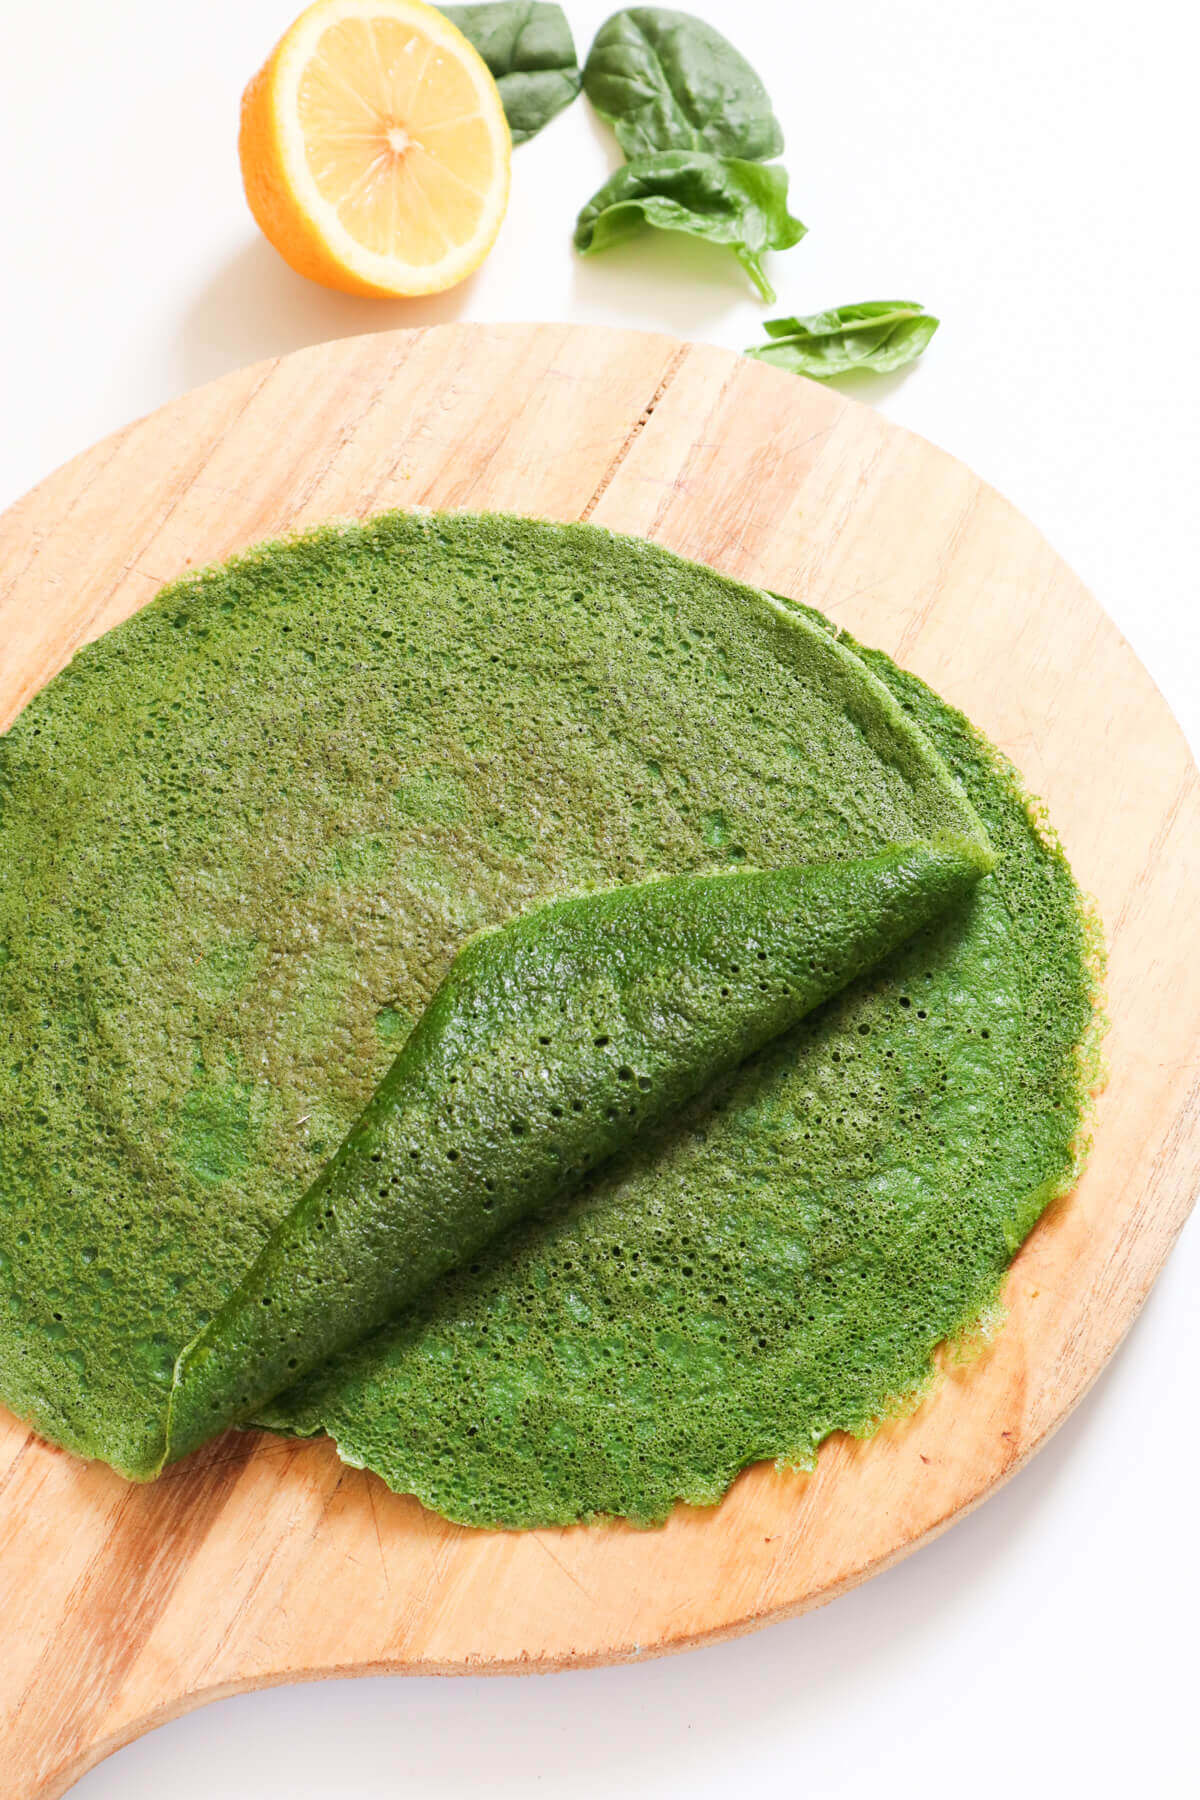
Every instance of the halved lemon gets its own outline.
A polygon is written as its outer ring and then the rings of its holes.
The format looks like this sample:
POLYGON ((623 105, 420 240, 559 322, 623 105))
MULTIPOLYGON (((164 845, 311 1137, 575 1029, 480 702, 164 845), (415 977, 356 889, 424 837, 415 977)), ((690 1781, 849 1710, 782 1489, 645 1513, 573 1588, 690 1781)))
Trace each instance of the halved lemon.
POLYGON ((499 92, 481 57, 455 26, 422 0, 316 0, 290 27, 243 95, 239 151, 247 200, 262 231, 293 269, 325 285, 355 293, 385 296, 429 294, 455 285, 478 265, 495 241, 508 200, 511 140, 499 92))

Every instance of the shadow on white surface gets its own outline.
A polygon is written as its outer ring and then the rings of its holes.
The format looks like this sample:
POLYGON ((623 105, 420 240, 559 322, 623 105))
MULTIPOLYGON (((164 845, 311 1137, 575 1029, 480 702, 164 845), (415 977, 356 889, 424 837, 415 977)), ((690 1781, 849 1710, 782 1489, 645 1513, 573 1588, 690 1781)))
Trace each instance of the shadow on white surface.
MULTIPOLYGON (((682 234, 648 229, 617 246, 588 256, 573 253, 568 314, 572 320, 606 318, 686 337, 715 335, 730 315, 757 297, 752 281, 729 250, 682 234)), ((768 274, 778 280, 780 258, 766 258, 768 274)), ((764 318, 784 309, 777 303, 763 303, 764 318)))
MULTIPOLYGON (((413 299, 383 300, 344 294, 322 287, 295 273, 261 237, 254 237, 231 255, 187 306, 167 353, 166 383, 172 391, 184 391, 249 364, 329 340, 401 328, 417 328, 470 317, 480 278, 477 274, 445 294, 413 299)), ((591 259, 576 258, 572 273, 572 317, 587 323, 614 320, 687 337, 711 337, 748 296, 747 277, 727 251, 660 233, 647 233, 645 237, 591 259)), ((536 320, 544 314, 537 291, 531 287, 527 305, 511 311, 512 319, 536 320)))
MULTIPOLYGON (((283 1687, 221 1701, 165 1726, 98 1766, 71 1791, 76 1800, 137 1800, 169 1789, 173 1800, 273 1800, 300 1793, 358 1800, 521 1800, 533 1789, 574 1800, 727 1794, 754 1774, 757 1747, 773 1741, 776 1779, 785 1772, 778 1752, 787 1740, 798 1758, 785 1792, 858 1795, 919 1751, 920 1733, 936 1730, 939 1708, 962 1702, 946 1674, 947 1644, 966 1645, 960 1677, 969 1690, 986 1683, 986 1663, 976 1669, 971 1644, 990 1645, 1000 1600, 1019 1596, 1023 1627, 1037 1640, 1045 1607, 1045 1571, 1029 1558, 1048 1513, 1080 1504, 1080 1462, 1111 1441, 1120 1363, 1104 1372, 1092 1395, 1025 1470, 982 1508, 926 1549, 825 1609, 730 1643, 644 1664, 534 1678, 374 1678, 283 1687), (830 1762, 830 1727, 845 1729, 846 1786, 831 1787, 805 1759, 806 1738, 830 1762), (905 1735, 874 1711, 882 1694, 899 1697, 905 1735), (928 1676, 940 1666, 939 1692, 928 1691, 928 1676)), ((1000 1761, 971 1771, 971 1791, 978 1797, 1011 1793, 1011 1770, 1000 1761)), ((1025 1697, 991 1692, 997 1727, 1025 1697)))
POLYGON ((885 373, 875 373, 868 370, 852 371, 822 383, 832 391, 871 407, 883 408, 891 398, 915 373, 914 365, 908 365, 900 369, 885 373))
POLYGON ((414 328, 447 322, 469 312, 478 277, 473 277, 445 294, 395 301, 345 294, 322 287, 293 271, 261 236, 253 236, 219 268, 184 312, 172 349, 171 386, 182 391, 262 359, 282 355, 319 342, 404 327, 414 328))
POLYGON ((869 406, 881 408, 917 373, 919 365, 909 365, 888 373, 875 373, 868 371, 853 371, 839 377, 828 384, 833 390, 869 406))
MULTIPOLYGON (((417 328, 472 317, 480 279, 478 274, 446 293, 422 298, 387 300, 343 294, 320 286, 295 273, 260 236, 253 237, 228 258, 187 305, 165 354, 167 387, 181 392, 253 363, 322 342, 400 328, 417 328)), ((688 337, 711 338, 752 293, 746 276, 727 250, 650 231, 642 238, 591 259, 574 258, 570 315, 580 322, 616 322, 688 337)), ((530 287, 527 304, 516 305, 506 316, 535 321, 545 313, 536 288, 530 287)))

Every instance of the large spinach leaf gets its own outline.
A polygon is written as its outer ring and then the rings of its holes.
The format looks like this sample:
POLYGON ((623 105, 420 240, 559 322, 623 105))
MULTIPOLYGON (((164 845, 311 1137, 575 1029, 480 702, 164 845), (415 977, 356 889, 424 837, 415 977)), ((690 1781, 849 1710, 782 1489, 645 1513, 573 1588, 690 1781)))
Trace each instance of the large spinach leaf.
POLYGON ((790 317, 767 321, 764 327, 771 341, 747 350, 746 355, 816 379, 826 379, 862 368, 879 373, 898 369, 922 354, 940 322, 913 301, 879 301, 846 305, 804 317, 790 317))
POLYGON ((807 229, 787 209, 787 173, 782 167, 678 149, 641 159, 618 169, 580 212, 573 242, 585 254, 609 248, 636 233, 643 225, 692 235, 731 248, 766 301, 776 298, 764 270, 762 257, 767 250, 788 248, 798 242, 807 229))
POLYGON ((494 0, 490 3, 442 7, 443 14, 474 44, 497 83, 515 145, 527 141, 578 95, 582 80, 571 30, 561 7, 543 0, 494 0))
POLYGON ((756 161, 779 155, 784 137, 761 81, 747 62, 717 30, 688 13, 653 7, 635 7, 617 13, 599 29, 582 75, 586 92, 593 105, 612 125, 625 156, 632 159, 667 150, 692 149, 756 161))

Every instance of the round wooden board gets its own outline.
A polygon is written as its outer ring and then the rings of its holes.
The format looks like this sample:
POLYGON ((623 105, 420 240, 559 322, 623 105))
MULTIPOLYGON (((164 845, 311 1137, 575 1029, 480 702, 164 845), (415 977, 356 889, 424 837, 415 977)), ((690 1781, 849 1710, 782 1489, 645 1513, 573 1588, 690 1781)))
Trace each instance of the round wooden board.
POLYGON ((569 326, 449 326, 334 342, 240 372, 181 398, 79 457, 0 518, 0 728, 81 644, 125 617, 181 572, 298 526, 398 506, 513 510, 642 534, 749 581, 805 599, 929 680, 1008 752, 1049 808, 1083 884, 1097 896, 1110 943, 1110 1072, 1087 1178, 1035 1231, 1012 1267, 1008 1326, 984 1358, 947 1376, 917 1414, 865 1443, 830 1441, 811 1478, 756 1466, 715 1510, 679 1510, 661 1531, 605 1527, 498 1535, 456 1528, 338 1462, 329 1445, 232 1434, 146 1489, 55 1451, 0 1414, 0 1701, 14 1717, 0 1751, 7 1795, 58 1795, 87 1767, 130 1737, 201 1701, 266 1683, 334 1674, 545 1670, 656 1655, 743 1631, 826 1601, 930 1538, 1015 1471, 1079 1399, 1131 1322, 1191 1205, 1200 1161, 1200 968, 1193 919, 1200 874, 1197 773, 1163 700, 1114 627, 1027 520, 952 458, 837 394, 721 350, 648 335, 569 326))

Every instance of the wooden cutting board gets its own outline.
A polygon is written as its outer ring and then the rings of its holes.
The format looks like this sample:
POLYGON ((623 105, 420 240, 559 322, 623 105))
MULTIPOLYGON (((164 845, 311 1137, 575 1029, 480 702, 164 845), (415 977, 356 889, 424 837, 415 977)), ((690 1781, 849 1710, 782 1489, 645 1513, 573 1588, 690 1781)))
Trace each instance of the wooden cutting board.
POLYGON ((1111 1085, 1098 1114, 1092 1165, 1078 1192, 1039 1225, 1011 1270, 1008 1326, 984 1358, 950 1373, 916 1415, 865 1444, 831 1440, 813 1477, 753 1468, 716 1510, 680 1510, 661 1531, 606 1527, 495 1535, 454 1527, 338 1462, 330 1446, 233 1433, 146 1489, 52 1449, 0 1413, 0 1717, 0 1794, 58 1796, 82 1771, 131 1737, 202 1701, 267 1683, 340 1674, 541 1670, 651 1656, 737 1633, 826 1601, 926 1541, 1010 1476, 1077 1402, 1129 1326, 1190 1207, 1200 1170, 1200 841, 1197 773, 1163 700, 1114 627, 1029 523, 957 461, 838 394, 720 350, 642 334, 576 327, 455 325, 330 343, 239 372, 178 400, 77 458, 0 519, 0 728, 84 641, 121 620, 181 572, 300 525, 397 506, 514 510, 638 532, 744 579, 803 598, 916 671, 980 723, 1046 800, 1082 882, 1098 897, 1110 944, 1111 1085))

